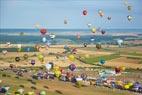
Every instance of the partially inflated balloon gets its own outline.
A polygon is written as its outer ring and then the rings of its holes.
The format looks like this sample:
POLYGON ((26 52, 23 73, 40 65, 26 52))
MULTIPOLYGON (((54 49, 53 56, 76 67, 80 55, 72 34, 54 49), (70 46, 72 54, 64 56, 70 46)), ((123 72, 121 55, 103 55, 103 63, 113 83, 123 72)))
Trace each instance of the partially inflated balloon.
POLYGON ((76 65, 74 64, 70 64, 69 67, 70 70, 73 71, 76 69, 76 65))

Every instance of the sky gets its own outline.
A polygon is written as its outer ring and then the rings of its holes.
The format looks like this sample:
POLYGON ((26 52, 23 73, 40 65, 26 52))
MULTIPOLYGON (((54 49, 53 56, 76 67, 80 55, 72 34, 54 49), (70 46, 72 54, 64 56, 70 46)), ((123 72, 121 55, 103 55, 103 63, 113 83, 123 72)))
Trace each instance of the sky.
POLYGON ((108 28, 125 29, 142 29, 142 10, 141 3, 142 5, 142 0, 0 0, 0 28, 23 28, 27 29, 28 28, 34 28, 38 25, 41 27, 45 28, 54 29, 87 29, 87 23, 91 23, 93 27, 98 27, 105 28, 110 29, 108 28), (129 2, 127 3, 132 6, 132 11, 128 12, 127 7, 124 3, 124 1, 125 1, 129 2), (101 18, 98 14, 99 9, 103 10, 105 16, 101 18), (87 16, 83 16, 82 12, 84 11, 82 10, 87 10, 88 13, 87 16), (134 18, 130 21, 128 21, 127 16, 130 15, 134 18), (110 21, 106 19, 110 15, 112 19, 110 21), (64 24, 64 19, 67 19, 68 24, 64 24))

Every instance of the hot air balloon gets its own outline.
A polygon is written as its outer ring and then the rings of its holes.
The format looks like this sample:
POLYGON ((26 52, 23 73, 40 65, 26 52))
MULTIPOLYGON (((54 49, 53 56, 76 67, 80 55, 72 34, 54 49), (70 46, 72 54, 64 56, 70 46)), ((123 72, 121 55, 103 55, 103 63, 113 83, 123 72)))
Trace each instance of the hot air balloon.
POLYGON ((52 34, 49 35, 50 38, 53 39, 57 36, 56 35, 52 33, 52 34))
POLYGON ((91 37, 90 41, 91 40, 92 43, 95 39, 94 38, 94 37, 91 37))
POLYGON ((101 44, 99 43, 97 43, 96 46, 97 49, 101 49, 101 44))
POLYGON ((47 95, 46 91, 40 91, 39 95, 47 95))
POLYGON ((64 24, 68 24, 67 19, 64 19, 64 24))
POLYGON ((47 29, 43 28, 41 30, 40 28, 40 32, 43 36, 44 35, 47 33, 47 29))
POLYGON ((133 18, 131 15, 128 15, 127 18, 130 22, 133 18))
POLYGON ((43 37, 42 39, 42 43, 43 41, 44 43, 47 41, 46 37, 43 37))
POLYGON ((88 47, 86 46, 89 44, 85 43, 83 45, 84 47, 88 47))
POLYGON ((80 33, 76 33, 78 34, 76 35, 78 40, 80 39, 80 33))
POLYGON ((52 67, 52 65, 48 63, 45 65, 45 66, 47 70, 50 70, 52 67))
POLYGON ((109 20, 111 20, 111 17, 109 16, 106 18, 109 20))
POLYGON ((120 48, 123 42, 123 40, 122 39, 118 39, 117 42, 119 46, 120 48))
POLYGON ((41 53, 40 55, 39 53, 38 58, 40 61, 41 62, 42 62, 44 61, 44 57, 41 53))
POLYGON ((99 9, 98 12, 99 16, 102 17, 104 16, 104 14, 103 10, 99 9))
POLYGON ((34 65, 35 65, 35 60, 31 60, 31 64, 34 65))
POLYGON ((69 55, 68 57, 70 61, 74 61, 75 60, 75 56, 73 55, 69 55))
POLYGON ((76 69, 76 65, 74 64, 70 64, 69 67, 70 70, 73 71, 76 69))
POLYGON ((29 54, 24 54, 23 58, 25 59, 23 60, 27 60, 29 56, 27 55, 29 54))
POLYGON ((104 34, 107 32, 105 30, 101 30, 101 33, 104 34))
POLYGON ((96 32, 96 28, 94 26, 91 30, 92 33, 95 33, 96 32))
POLYGON ((127 6, 128 11, 131 11, 132 10, 132 6, 128 5, 130 6, 127 6))
POLYGON ((100 64, 103 64, 101 65, 105 64, 105 59, 100 59, 100 64))
POLYGON ((2 50, 2 54, 5 55, 6 55, 8 51, 6 50, 2 50))
POLYGON ((93 24, 89 23, 86 25, 90 28, 92 25, 93 24))
POLYGON ((85 17, 88 13, 87 10, 83 10, 83 14, 85 17))

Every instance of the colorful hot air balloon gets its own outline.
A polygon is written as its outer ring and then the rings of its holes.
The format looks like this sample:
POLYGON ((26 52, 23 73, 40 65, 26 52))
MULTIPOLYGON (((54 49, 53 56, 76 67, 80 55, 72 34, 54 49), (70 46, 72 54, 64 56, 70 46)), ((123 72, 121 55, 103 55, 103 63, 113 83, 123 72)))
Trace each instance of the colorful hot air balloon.
POLYGON ((99 16, 102 17, 104 16, 104 14, 103 10, 99 9, 98 12, 99 16))
POLYGON ((83 10, 83 14, 85 17, 88 13, 87 10, 83 10))
POLYGON ((70 64, 69 67, 70 70, 73 71, 76 69, 76 65, 74 64, 70 64))
POLYGON ((44 35, 47 33, 47 29, 43 28, 41 30, 40 28, 40 32, 43 36, 44 35))

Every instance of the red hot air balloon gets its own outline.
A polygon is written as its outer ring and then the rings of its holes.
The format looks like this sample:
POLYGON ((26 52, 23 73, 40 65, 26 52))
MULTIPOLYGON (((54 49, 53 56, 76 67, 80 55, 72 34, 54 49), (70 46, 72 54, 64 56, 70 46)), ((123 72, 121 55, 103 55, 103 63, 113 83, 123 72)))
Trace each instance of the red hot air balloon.
POLYGON ((87 15, 87 10, 83 10, 83 15, 87 15))
POLYGON ((48 32, 47 31, 45 28, 41 28, 43 29, 40 29, 40 33, 43 35, 44 35, 48 32))

